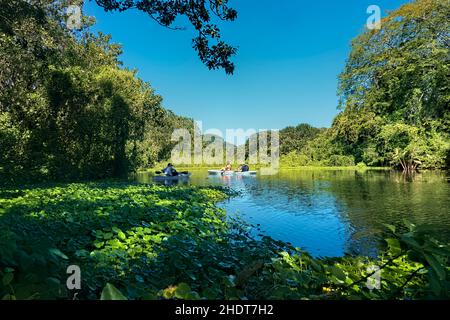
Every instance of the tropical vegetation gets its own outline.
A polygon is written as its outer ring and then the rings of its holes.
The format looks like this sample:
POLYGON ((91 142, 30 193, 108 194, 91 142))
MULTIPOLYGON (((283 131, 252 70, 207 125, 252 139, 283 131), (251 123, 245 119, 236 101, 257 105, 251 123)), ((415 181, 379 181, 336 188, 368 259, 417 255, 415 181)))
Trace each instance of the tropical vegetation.
POLYGON ((174 144, 169 139, 174 128, 193 128, 192 120, 178 116, 162 107, 162 97, 156 94, 150 85, 136 76, 136 71, 123 68, 119 59, 121 49, 119 45, 111 43, 111 37, 103 34, 93 34, 89 28, 94 22, 83 16, 83 27, 75 34, 65 27, 67 16, 64 10, 66 3, 57 1, 3 1, 0 10, 1 21, 0 28, 0 163, 0 178, 3 183, 13 183, 50 180, 55 181, 79 179, 98 179, 110 177, 125 177, 137 168, 150 166, 159 160, 168 158, 174 144))
MULTIPOLYGON (((380 236, 385 242, 376 257, 348 256, 337 258, 315 258, 300 249, 268 237, 256 238, 251 235, 250 226, 239 220, 230 219, 215 203, 237 194, 230 190, 207 187, 166 187, 126 182, 128 174, 142 168, 148 168, 169 158, 174 144, 169 138, 176 127, 194 131, 193 120, 179 116, 164 108, 162 99, 149 84, 138 78, 135 71, 123 67, 120 61, 121 46, 111 42, 111 36, 91 31, 92 19, 83 16, 81 29, 72 31, 67 28, 66 0, 0 0, 0 186, 0 299, 116 299, 220 299, 448 299, 450 290, 449 246, 430 237, 424 228, 407 222, 403 230, 387 225, 380 236), (68 265, 79 265, 82 272, 82 288, 75 293, 66 287, 68 265), (367 283, 374 274, 372 266, 378 266, 383 274, 380 290, 371 290, 367 283)), ((304 124, 281 130, 281 164, 287 166, 392 166, 411 173, 418 169, 445 169, 450 164, 450 56, 449 52, 450 6, 448 0, 418 0, 403 6, 383 19, 381 30, 366 30, 353 41, 350 56, 339 79, 340 111, 330 128, 317 128, 304 124)), ((227 1, 208 1, 211 9, 205 9, 206 1, 194 2, 194 7, 186 7, 179 1, 97 1, 106 10, 127 10, 137 6, 164 26, 170 27, 178 15, 186 15, 199 33, 193 44, 201 60, 211 69, 222 68, 231 74, 235 67, 229 60, 236 50, 220 40, 218 28, 211 24, 211 12, 224 20, 233 21, 237 13, 227 6, 227 1)))
POLYGON ((281 153, 284 157, 284 162, 290 165, 348 165, 362 162, 369 166, 392 166, 410 172, 420 169, 439 169, 448 168, 450 163, 450 60, 450 18, 450 3, 445 0, 419 0, 405 5, 389 14, 381 23, 381 29, 367 30, 353 40, 351 52, 344 69, 339 78, 340 113, 334 120, 331 128, 325 129, 315 137, 311 135, 304 135, 305 125, 281 130, 281 153), (298 143, 293 147, 290 139, 303 140, 302 145, 298 143), (283 141, 283 135, 287 136, 289 142, 283 141))

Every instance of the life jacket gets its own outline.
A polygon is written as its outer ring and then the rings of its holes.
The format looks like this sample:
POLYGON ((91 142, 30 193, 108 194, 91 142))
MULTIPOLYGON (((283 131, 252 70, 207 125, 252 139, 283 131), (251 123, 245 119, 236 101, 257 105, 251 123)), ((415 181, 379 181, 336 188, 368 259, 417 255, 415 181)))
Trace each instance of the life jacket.
POLYGON ((165 175, 170 176, 172 175, 172 167, 166 167, 166 168, 162 170, 164 171, 162 171, 165 175))

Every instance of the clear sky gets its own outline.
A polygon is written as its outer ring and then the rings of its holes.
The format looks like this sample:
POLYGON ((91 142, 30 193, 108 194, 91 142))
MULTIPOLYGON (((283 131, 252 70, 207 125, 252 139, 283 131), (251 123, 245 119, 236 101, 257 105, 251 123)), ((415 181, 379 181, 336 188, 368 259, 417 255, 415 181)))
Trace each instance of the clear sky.
POLYGON ((94 29, 111 34, 114 41, 123 45, 124 54, 121 58, 126 67, 139 70, 138 75, 152 86, 164 99, 164 106, 179 114, 203 121, 204 129, 217 128, 225 132, 225 128, 262 129, 278 129, 304 122, 320 127, 329 127, 337 112, 337 77, 342 70, 349 52, 351 39, 361 32, 369 16, 366 12, 368 5, 379 5, 383 13, 410 1, 404 0, 230 0, 230 6, 238 10, 238 21, 220 24, 223 40, 238 47, 238 53, 233 59, 236 65, 235 75, 229 76, 223 70, 209 71, 199 60, 191 42, 195 32, 188 24, 180 20, 179 25, 189 27, 186 31, 173 31, 160 26, 144 14, 137 11, 118 13, 106 13, 93 2, 86 1, 83 13, 96 17, 97 23, 94 29))

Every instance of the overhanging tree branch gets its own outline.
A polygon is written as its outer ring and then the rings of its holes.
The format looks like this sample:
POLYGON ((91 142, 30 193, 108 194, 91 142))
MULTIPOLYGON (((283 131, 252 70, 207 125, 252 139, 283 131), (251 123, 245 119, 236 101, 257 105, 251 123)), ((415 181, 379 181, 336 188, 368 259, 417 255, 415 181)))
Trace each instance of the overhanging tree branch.
POLYGON ((93 0, 106 11, 117 11, 121 12, 132 9, 136 9, 146 13, 155 21, 160 25, 173 30, 182 30, 185 28, 175 27, 172 26, 177 17, 182 16, 187 17, 189 21, 198 32, 198 36, 193 39, 193 47, 197 52, 200 59, 209 69, 224 69, 227 74, 233 74, 235 66, 231 59, 232 56, 236 54, 237 49, 221 40, 220 39, 220 31, 218 27, 210 22, 214 16, 223 21, 234 21, 237 17, 237 11, 228 6, 228 0, 93 0))

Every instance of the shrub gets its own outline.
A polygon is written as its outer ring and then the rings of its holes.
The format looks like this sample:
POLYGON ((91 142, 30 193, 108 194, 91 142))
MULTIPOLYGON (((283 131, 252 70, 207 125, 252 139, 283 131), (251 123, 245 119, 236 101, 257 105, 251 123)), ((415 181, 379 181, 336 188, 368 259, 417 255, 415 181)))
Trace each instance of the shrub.
POLYGON ((288 167, 305 166, 309 165, 310 160, 309 157, 303 154, 300 154, 294 150, 286 155, 281 157, 280 162, 282 166, 288 167))
POLYGON ((353 156, 335 155, 331 155, 329 159, 328 159, 323 163, 329 166, 354 166, 355 164, 355 160, 353 156))
POLYGON ((364 162, 360 162, 357 164, 357 168, 360 169, 366 169, 367 167, 367 166, 364 162))

